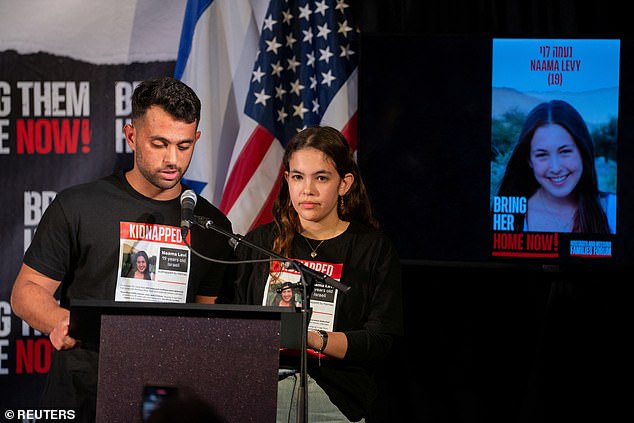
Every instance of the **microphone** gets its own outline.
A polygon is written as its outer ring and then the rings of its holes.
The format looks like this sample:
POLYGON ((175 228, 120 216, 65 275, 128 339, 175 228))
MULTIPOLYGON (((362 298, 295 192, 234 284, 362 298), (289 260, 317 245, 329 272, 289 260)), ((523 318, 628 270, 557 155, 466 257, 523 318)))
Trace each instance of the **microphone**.
POLYGON ((194 208, 197 201, 197 197, 194 191, 190 189, 184 191, 181 195, 180 199, 181 205, 181 232, 183 239, 186 238, 187 233, 191 226, 192 221, 194 216, 194 208))

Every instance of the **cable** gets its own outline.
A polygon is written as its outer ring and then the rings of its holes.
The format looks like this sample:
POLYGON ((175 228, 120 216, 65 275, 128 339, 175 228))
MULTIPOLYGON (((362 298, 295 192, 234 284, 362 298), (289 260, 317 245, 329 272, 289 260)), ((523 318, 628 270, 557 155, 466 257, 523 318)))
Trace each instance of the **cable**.
POLYGON ((188 242, 186 238, 183 241, 192 253, 201 258, 205 260, 217 263, 226 264, 240 264, 257 263, 261 263, 275 261, 280 261, 278 260, 272 260, 268 258, 264 259, 240 260, 225 260, 208 257, 196 251, 188 242))

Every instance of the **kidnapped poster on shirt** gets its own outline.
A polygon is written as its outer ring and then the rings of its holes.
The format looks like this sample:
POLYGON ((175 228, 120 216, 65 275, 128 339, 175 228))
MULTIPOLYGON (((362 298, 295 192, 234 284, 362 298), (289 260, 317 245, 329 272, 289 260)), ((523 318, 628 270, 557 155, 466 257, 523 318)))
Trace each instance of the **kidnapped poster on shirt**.
POLYGON ((614 254, 613 245, 616 232, 617 152, 620 41, 608 39, 494 39, 492 61, 491 189, 490 196, 492 243, 492 256, 546 260, 569 259, 608 260, 614 254))

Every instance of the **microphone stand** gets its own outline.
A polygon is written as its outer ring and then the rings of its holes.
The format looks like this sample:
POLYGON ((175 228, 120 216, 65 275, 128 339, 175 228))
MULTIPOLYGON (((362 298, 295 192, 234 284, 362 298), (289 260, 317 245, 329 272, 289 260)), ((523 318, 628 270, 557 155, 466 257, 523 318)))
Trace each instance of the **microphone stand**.
POLYGON ((330 285, 345 293, 349 292, 350 286, 345 285, 323 273, 310 268, 296 260, 291 260, 270 250, 253 243, 247 240, 241 235, 232 233, 217 225, 210 219, 201 216, 193 215, 193 223, 205 229, 211 229, 228 237, 231 245, 235 248, 240 242, 249 247, 262 253, 273 259, 294 267, 300 275, 301 290, 303 291, 301 312, 302 324, 301 342, 300 363, 300 381, 297 418, 299 422, 308 422, 307 369, 307 336, 310 313, 311 313, 310 296, 312 293, 312 284, 307 283, 308 275, 312 281, 319 281, 325 284, 330 285))

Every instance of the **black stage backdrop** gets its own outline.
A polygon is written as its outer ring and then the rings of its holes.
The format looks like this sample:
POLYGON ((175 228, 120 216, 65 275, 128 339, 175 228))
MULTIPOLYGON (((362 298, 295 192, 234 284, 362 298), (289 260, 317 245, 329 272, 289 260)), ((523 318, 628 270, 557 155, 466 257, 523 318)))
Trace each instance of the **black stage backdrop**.
MULTIPOLYGON (((470 161, 473 151, 433 157, 413 155, 408 147, 434 154, 445 150, 445 146, 413 146, 425 140, 425 132, 414 123, 383 133, 377 120, 394 120, 389 108, 405 108, 419 100, 421 109, 430 109, 423 96, 416 100, 406 99, 407 106, 374 104, 408 96, 406 85, 399 79, 398 63, 369 54, 374 65, 364 68, 364 45, 399 37, 453 37, 471 40, 474 46, 465 62, 490 67, 490 49, 482 49, 482 40, 497 38, 632 38, 632 27, 626 24, 624 10, 614 2, 542 1, 468 1, 422 2, 405 0, 385 2, 372 0, 360 2, 361 42, 359 129, 359 160, 378 218, 399 245, 406 247, 420 241, 414 250, 434 253, 413 257, 411 249, 404 249, 404 279, 406 335, 396 352, 384 377, 390 412, 385 421, 457 422, 543 422, 587 420, 604 421, 630 421, 634 416, 632 349, 627 335, 632 321, 630 263, 620 262, 620 269, 612 266, 525 266, 520 263, 497 264, 473 260, 488 253, 468 249, 488 222, 464 209, 448 207, 445 189, 455 189, 462 196, 456 204, 471 203, 484 184, 488 190, 488 166, 479 173, 461 174, 462 165, 470 161), (424 244, 438 238, 438 226, 445 226, 455 246, 450 253, 439 251, 443 246, 424 244), (473 231, 453 231, 452 220, 461 228, 473 226, 473 231), (385 112, 383 116, 364 114, 364 110, 385 112), (380 91, 402 89, 382 96, 380 91), (392 82, 373 83, 383 77, 392 82), (429 215, 441 220, 424 220, 429 215), (452 260, 439 260, 443 254, 452 260)), ((480 103, 456 105, 453 116, 439 119, 438 126, 448 123, 464 133, 466 125, 476 133, 490 124, 490 109, 479 109, 480 103)), ((490 81, 470 74, 446 89, 447 95, 472 99, 490 92, 490 81)), ((628 178, 620 179, 619 194, 624 203, 632 197, 629 169, 620 169, 628 178)), ((621 85, 632 85, 628 82, 631 57, 621 57, 621 85)), ((439 80, 437 88, 427 81, 422 83, 434 94, 442 93, 446 80, 439 80)), ((402 62, 409 70, 413 62, 425 63, 425 57, 403 57, 402 62)), ((632 139, 619 139, 620 153, 630 153, 632 139)), ((631 134, 631 124, 619 128, 621 134, 631 134)), ((629 219, 621 221, 620 229, 632 227, 629 219)), ((459 78, 460 72, 452 69, 446 73, 459 78)), ((414 87, 408 95, 414 96, 422 90, 414 87)), ((621 214, 631 216, 632 210, 624 209, 621 214)), ((434 127, 436 135, 444 130, 434 127)))

